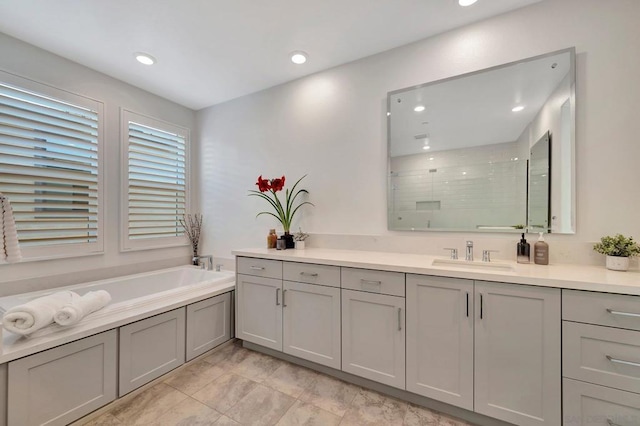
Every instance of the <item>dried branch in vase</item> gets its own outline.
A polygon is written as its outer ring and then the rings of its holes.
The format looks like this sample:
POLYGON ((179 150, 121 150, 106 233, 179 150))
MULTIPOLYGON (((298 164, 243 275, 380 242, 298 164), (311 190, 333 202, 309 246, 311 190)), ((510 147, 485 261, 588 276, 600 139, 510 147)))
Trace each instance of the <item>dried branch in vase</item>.
POLYGON ((192 246, 194 256, 198 256, 198 247, 201 233, 203 218, 202 214, 185 214, 182 219, 179 220, 192 246))

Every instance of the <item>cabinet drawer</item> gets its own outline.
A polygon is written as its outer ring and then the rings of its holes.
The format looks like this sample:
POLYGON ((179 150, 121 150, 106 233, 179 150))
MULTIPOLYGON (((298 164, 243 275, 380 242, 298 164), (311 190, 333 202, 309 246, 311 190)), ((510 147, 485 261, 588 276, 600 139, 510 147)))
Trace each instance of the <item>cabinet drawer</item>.
POLYGON ((241 257, 237 257, 237 273, 247 275, 278 279, 282 279, 282 261, 253 258, 241 257))
POLYGON ((343 268, 341 272, 341 287, 347 289, 358 290, 363 291, 405 297, 405 273, 372 270, 351 268, 343 268))
POLYGON ((340 268, 336 266, 289 262, 284 262, 283 267, 283 279, 289 281, 316 284, 334 287, 340 287, 340 268))
POLYGON ((640 393, 640 332, 564 321, 563 326, 563 370, 566 377, 633 392, 640 393))
POLYGON ((623 328, 631 329, 640 331, 640 296, 621 295, 604 293, 570 290, 563 290, 563 319, 580 322, 623 328))
POLYGON ((564 426, 591 426, 640 425, 640 395, 569 379, 563 379, 563 388, 564 426))

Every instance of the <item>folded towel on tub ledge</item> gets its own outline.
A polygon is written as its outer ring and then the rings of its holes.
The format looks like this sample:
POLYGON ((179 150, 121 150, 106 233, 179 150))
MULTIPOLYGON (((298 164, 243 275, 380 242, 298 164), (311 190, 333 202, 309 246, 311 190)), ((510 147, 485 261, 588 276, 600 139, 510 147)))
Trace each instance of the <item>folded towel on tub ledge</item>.
POLYGON ((85 316, 102 308, 108 304, 111 300, 110 294, 104 290, 100 290, 96 291, 91 291, 80 297, 75 298, 71 301, 60 308, 54 315, 54 321, 61 326, 66 326, 73 325, 81 321, 85 316))
POLYGON ((7 310, 2 319, 4 328, 11 332, 22 335, 28 335, 54 322, 54 315, 64 306, 71 303, 75 299, 81 297, 71 291, 62 291, 38 298, 24 304, 16 306, 7 310))

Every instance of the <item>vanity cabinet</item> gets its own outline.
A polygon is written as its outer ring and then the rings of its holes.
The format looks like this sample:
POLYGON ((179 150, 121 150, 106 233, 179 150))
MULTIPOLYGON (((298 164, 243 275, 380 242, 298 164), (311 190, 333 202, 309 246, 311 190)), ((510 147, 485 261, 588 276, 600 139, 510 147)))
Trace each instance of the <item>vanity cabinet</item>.
POLYGON ((117 330, 111 330, 10 362, 8 366, 8 411, 7 422, 8 426, 47 425, 66 425, 116 399, 117 357, 117 330))
POLYGON ((522 426, 545 425, 557 425, 561 423, 561 289, 507 284, 491 282, 475 281, 475 357, 474 410, 479 413, 522 426))
POLYGON ((189 361, 225 342, 231 338, 231 291, 223 294, 188 305, 186 309, 186 361, 189 361))
POLYGON ((341 369, 340 294, 340 288, 316 285, 297 282, 284 281, 282 305, 283 315, 283 352, 324 365, 337 369, 341 369))
POLYGON ((282 279, 266 278, 239 274, 236 281, 237 301, 237 328, 236 335, 240 339, 255 343, 265 347, 282 351, 282 308, 281 303, 282 279))
POLYGON ((407 279, 407 390, 428 397, 519 425, 559 424, 561 413, 560 359, 561 355, 560 326, 560 290, 556 289, 408 274, 407 279))
POLYGON ((342 268, 342 370, 349 373, 405 390, 405 291, 404 274, 399 273, 365 270, 350 268, 342 268))
POLYGON ((185 363, 185 308, 180 308, 120 327, 119 332, 119 396, 122 396, 185 363))
POLYGON ((280 262, 279 268, 270 261, 262 264, 263 259, 238 258, 238 266, 245 274, 238 274, 236 283, 238 298, 237 338, 337 369, 341 367, 340 346, 340 271, 338 267, 320 265, 300 264, 293 262, 280 262))
POLYGON ((474 361, 474 289, 472 280, 408 274, 406 280, 406 320, 407 324, 406 347, 407 379, 406 390, 473 411, 474 397, 473 365, 474 361))
POLYGON ((590 426, 595 425, 635 425, 640 423, 640 297, 571 290, 563 290, 563 343, 564 425, 582 424, 590 426))

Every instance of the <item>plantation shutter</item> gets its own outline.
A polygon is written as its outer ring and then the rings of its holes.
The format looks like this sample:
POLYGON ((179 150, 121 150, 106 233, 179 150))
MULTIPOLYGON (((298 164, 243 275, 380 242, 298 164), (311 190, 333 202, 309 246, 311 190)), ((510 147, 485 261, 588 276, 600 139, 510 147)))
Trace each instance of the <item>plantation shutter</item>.
POLYGON ((99 172, 98 149, 99 143, 98 120, 100 107, 98 102, 66 93, 64 98, 77 97, 83 104, 96 105, 87 107, 60 100, 4 83, 0 83, 0 190, 9 200, 13 209, 20 244, 28 254, 28 247, 46 246, 48 256, 62 254, 51 250, 52 245, 74 245, 87 244, 96 245, 99 239, 99 172))
MULTIPOLYGON (((128 192, 128 240, 157 239, 172 237, 181 237, 185 234, 178 220, 186 213, 187 206, 186 139, 187 132, 166 128, 171 126, 158 121, 156 127, 140 123, 135 114, 127 111, 124 116, 132 118, 127 120, 128 138, 128 192)), ((125 248, 141 247, 140 245, 128 244, 125 248)))

